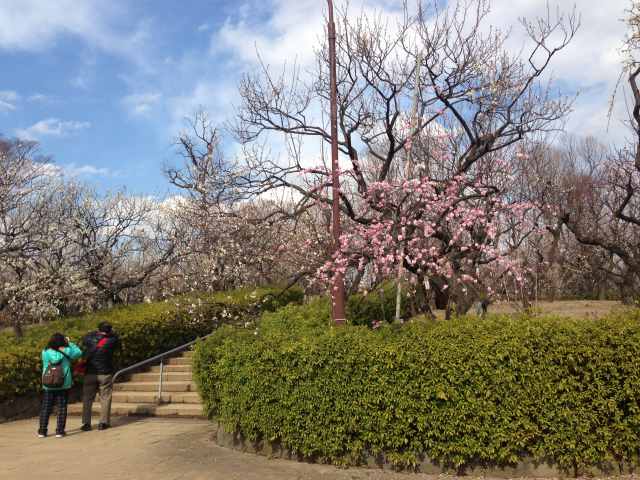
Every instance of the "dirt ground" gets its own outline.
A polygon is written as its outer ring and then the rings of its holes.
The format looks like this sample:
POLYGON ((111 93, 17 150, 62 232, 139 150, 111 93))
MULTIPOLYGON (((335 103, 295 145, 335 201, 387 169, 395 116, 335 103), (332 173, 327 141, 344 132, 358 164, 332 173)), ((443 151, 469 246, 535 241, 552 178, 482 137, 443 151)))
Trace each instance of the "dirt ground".
MULTIPOLYGON (((599 318, 609 313, 626 308, 620 301, 599 301, 591 300, 577 301, 572 300, 570 301, 557 301, 553 302, 543 301, 532 303, 532 313, 540 315, 551 314, 575 318, 599 318)), ((522 311, 521 305, 514 302, 498 302, 489 306, 489 313, 504 314, 509 314, 518 313, 522 311)), ((444 319, 444 310, 439 310, 435 312, 437 319, 444 319)), ((473 309, 468 313, 475 314, 475 310, 473 309)))
MULTIPOLYGON (((531 307, 535 313, 542 314, 552 314, 580 318, 586 318, 601 317, 611 312, 625 308, 619 301, 597 301, 587 300, 585 301, 578 301, 534 302, 531 307)), ((514 313, 520 311, 520 306, 513 303, 502 302, 490 307, 490 311, 497 313, 514 313)))

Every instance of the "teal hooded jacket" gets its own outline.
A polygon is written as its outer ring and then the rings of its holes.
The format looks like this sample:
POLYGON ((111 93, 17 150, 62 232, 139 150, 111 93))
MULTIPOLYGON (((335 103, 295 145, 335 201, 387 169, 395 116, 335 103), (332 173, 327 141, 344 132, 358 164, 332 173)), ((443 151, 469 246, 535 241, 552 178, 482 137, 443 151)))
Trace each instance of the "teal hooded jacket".
POLYGON ((41 354, 42 364, 42 373, 43 375, 50 363, 56 364, 62 362, 65 377, 63 386, 58 388, 52 388, 43 386, 44 390, 50 391, 54 391, 70 389, 73 383, 73 378, 71 368, 71 360, 76 360, 82 356, 82 350, 75 344, 70 341, 68 347, 63 348, 64 356, 59 350, 47 349, 43 350, 41 354))

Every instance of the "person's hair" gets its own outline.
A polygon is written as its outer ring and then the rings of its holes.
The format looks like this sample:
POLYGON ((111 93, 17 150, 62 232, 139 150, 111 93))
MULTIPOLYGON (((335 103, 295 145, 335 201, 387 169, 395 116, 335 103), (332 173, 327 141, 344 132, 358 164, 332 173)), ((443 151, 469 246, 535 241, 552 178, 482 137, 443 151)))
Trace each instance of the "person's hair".
POLYGON ((105 321, 103 321, 98 324, 98 330, 101 332, 108 334, 112 332, 112 325, 105 321))
POLYGON ((52 349, 56 350, 62 347, 67 347, 68 343, 64 335, 60 333, 54 333, 49 340, 46 347, 48 349, 52 349))

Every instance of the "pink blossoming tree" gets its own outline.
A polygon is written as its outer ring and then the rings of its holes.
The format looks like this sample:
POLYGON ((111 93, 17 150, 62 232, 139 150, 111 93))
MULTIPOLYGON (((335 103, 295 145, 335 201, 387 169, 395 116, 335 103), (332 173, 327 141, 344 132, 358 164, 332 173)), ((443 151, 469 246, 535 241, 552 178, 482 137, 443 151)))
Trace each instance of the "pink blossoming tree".
MULTIPOLYGON (((485 0, 449 4, 444 10, 425 4, 413 12, 406 5, 396 25, 376 15, 353 18, 345 8, 340 13, 337 43, 339 148, 341 153, 341 206, 345 233, 340 254, 321 273, 326 276, 332 270, 369 270, 389 277, 397 264, 411 273, 418 285, 427 285, 435 294, 438 307, 447 306, 453 289, 469 289, 486 277, 485 270, 492 264, 496 275, 515 271, 504 254, 519 238, 509 239, 510 226, 525 221, 530 205, 513 202, 499 183, 515 146, 529 135, 557 129, 557 122, 569 111, 570 101, 554 92, 543 76, 553 58, 570 42, 579 24, 575 15, 521 22, 532 43, 528 55, 511 54, 504 46, 508 34, 485 26, 490 3, 485 0), (413 120, 406 114, 414 104, 413 120)), ((311 162, 296 146, 316 139, 327 146, 332 139, 326 123, 329 89, 327 45, 317 51, 317 69, 305 73, 294 67, 277 75, 265 64, 259 72, 248 74, 240 84, 241 103, 234 131, 246 149, 243 191, 257 197, 281 189, 294 191, 300 199, 289 215, 330 204, 331 177, 325 161, 311 162), (271 157, 261 146, 263 139, 281 138, 289 146, 287 159, 271 157)))

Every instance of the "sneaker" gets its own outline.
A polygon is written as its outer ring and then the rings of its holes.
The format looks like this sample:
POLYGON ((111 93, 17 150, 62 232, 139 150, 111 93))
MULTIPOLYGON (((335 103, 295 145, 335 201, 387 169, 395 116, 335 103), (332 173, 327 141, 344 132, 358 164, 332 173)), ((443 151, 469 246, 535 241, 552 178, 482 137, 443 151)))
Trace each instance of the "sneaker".
POLYGON ((104 430, 110 427, 110 425, 105 423, 100 423, 98 426, 98 430, 104 430))
POLYGON ((66 436, 66 432, 62 432, 60 433, 56 433, 56 438, 64 438, 66 436))
POLYGON ((38 432, 38 438, 45 438, 47 437, 47 433, 38 432))
POLYGON ((92 430, 92 426, 89 424, 83 424, 80 429, 85 432, 90 431, 92 430))

